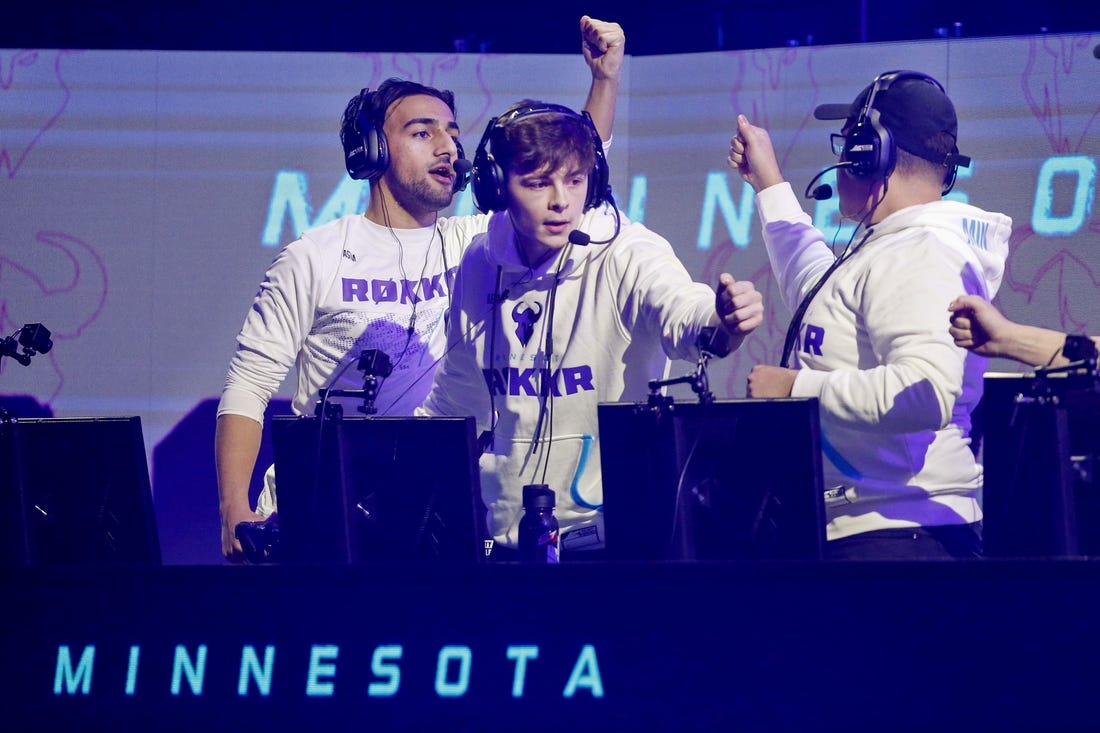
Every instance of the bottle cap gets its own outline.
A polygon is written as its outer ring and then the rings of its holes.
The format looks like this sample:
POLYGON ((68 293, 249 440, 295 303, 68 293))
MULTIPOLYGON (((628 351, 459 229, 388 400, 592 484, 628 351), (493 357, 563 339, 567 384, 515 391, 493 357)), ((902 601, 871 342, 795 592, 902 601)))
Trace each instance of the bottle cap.
POLYGON ((555 505, 555 495, 552 489, 546 484, 533 484, 523 486, 523 505, 524 509, 540 509, 553 508, 555 505))

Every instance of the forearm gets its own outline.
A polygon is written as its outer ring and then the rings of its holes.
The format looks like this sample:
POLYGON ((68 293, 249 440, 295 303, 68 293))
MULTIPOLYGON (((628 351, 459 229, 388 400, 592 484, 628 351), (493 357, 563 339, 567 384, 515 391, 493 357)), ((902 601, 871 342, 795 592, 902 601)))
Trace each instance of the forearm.
POLYGON ((584 109, 591 115, 595 128, 599 133, 602 141, 607 142, 612 138, 619 83, 619 78, 599 78, 593 77, 584 109))
POLYGON ((223 414, 217 418, 215 438, 215 456, 220 510, 223 516, 239 513, 250 513, 249 486, 261 444, 262 426, 250 418, 234 414, 223 414))
POLYGON ((998 356, 1009 357, 1028 364, 1038 366, 1050 365, 1057 366, 1069 363, 1069 359, 1063 356, 1061 352, 1066 338, 1065 334, 1049 329, 1021 324, 1016 324, 1003 339, 999 340, 994 347, 998 356))

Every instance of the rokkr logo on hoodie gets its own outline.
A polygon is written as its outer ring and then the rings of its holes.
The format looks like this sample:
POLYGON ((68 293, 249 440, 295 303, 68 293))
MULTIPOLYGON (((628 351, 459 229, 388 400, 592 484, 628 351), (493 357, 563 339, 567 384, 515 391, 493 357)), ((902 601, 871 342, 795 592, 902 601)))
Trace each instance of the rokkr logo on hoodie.
POLYGON ((595 390, 593 371, 590 365, 562 366, 553 370, 545 368, 524 368, 510 367, 502 369, 482 369, 489 390, 493 395, 544 397, 550 395, 557 397, 595 390))
MULTIPOLYGON (((378 303, 390 302, 415 303, 446 296, 443 280, 443 273, 438 273, 431 276, 415 280, 371 279, 342 277, 342 302, 363 302, 372 301, 378 303)), ((450 273, 447 280, 451 280, 450 273)))
MULTIPOLYGON (((510 367, 502 369, 482 369, 489 390, 494 395, 544 397, 551 395, 557 397, 595 390, 593 371, 590 365, 562 366, 555 369, 533 367, 529 368, 510 367)), ((530 304, 519 302, 512 308, 511 317, 516 326, 516 334, 523 347, 528 345, 542 314, 542 305, 537 302, 530 304)))

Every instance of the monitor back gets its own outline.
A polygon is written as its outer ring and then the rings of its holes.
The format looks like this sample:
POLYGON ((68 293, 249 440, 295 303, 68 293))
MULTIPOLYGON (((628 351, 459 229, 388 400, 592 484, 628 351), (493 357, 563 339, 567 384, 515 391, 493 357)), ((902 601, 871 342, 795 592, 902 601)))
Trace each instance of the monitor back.
POLYGON ((985 374, 982 407, 984 430, 982 453, 985 480, 982 493, 984 554, 995 557, 1100 556, 1100 437, 1100 384, 1092 375, 1042 375, 992 372, 985 374))
POLYGON ((609 556, 619 560, 818 559, 824 551, 824 506, 818 406, 817 399, 728 400, 654 408, 644 404, 606 403, 598 406, 604 499, 604 519, 609 556))
POLYGON ((392 561, 418 561, 476 563, 484 556, 485 516, 481 498, 474 418, 470 417, 345 417, 336 419, 284 416, 271 420, 278 501, 279 555, 282 562, 366 563, 392 561))
POLYGON ((0 424, 0 505, 3 560, 9 564, 26 565, 77 564, 160 564, 161 556, 141 422, 138 416, 111 417, 25 418, 0 424))

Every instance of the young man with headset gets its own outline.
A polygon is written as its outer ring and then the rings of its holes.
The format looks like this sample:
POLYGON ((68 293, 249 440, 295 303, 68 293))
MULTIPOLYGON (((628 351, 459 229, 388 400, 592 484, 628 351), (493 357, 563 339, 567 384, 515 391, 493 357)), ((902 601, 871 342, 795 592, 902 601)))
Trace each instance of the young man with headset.
MULTIPOLYGON (((267 272, 237 340, 218 410, 215 449, 220 498, 222 553, 233 563, 246 559, 234 531, 241 522, 260 522, 277 511, 273 469, 269 469, 255 512, 250 505, 248 488, 260 447, 264 410, 292 366, 297 368, 297 385, 292 405, 297 414, 312 414, 321 390, 358 389, 364 382, 352 368, 363 351, 378 353, 380 382, 375 408, 380 415, 409 415, 425 397, 444 344, 443 320, 451 298, 450 285, 456 266, 471 238, 489 224, 486 216, 439 218, 438 212, 450 204, 454 193, 464 187, 471 169, 459 144, 453 93, 391 78, 372 91, 364 90, 350 101, 342 119, 341 136, 349 176, 370 181, 369 204, 364 215, 349 215, 306 232, 283 249, 267 272)), ((620 26, 584 16, 580 22, 583 55, 593 74, 587 104, 601 134, 610 139, 625 42, 620 26)))
POLYGON ((481 211, 494 211, 487 232, 475 236, 458 269, 448 329, 448 350, 419 415, 474 415, 482 433, 481 488, 493 542, 489 560, 515 559, 525 486, 546 486, 554 492, 562 559, 597 559, 604 544, 597 404, 601 402, 645 401, 649 381, 666 376, 670 358, 698 359, 703 334, 722 334, 729 342, 714 351, 720 355, 737 346, 762 321, 762 300, 752 284, 723 273, 716 289, 693 281, 665 239, 623 216, 615 206, 600 138, 587 115, 556 105, 526 99, 489 123, 475 156, 472 184, 475 201, 481 211))
MULTIPOLYGON (((782 176, 767 132, 739 115, 728 161, 754 189, 766 247, 783 297, 794 314, 780 366, 756 365, 749 374, 748 393, 750 397, 814 397, 819 398, 826 487, 827 557, 857 559, 973 558, 981 555, 981 469, 969 445, 970 415, 980 397, 986 360, 955 345, 944 326, 944 309, 960 291, 991 298, 1001 282, 1011 229, 1010 218, 941 197, 953 186, 957 166, 970 164, 958 151, 956 110, 939 82, 917 71, 891 71, 880 75, 848 105, 823 105, 814 110, 817 120, 845 120, 840 135, 834 135, 841 215, 859 224, 841 256, 836 258, 782 176), (787 369, 787 359, 793 352, 798 366, 787 369)), ((825 198, 829 192, 807 188, 807 198, 825 198)))

